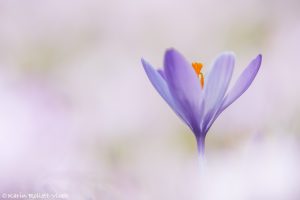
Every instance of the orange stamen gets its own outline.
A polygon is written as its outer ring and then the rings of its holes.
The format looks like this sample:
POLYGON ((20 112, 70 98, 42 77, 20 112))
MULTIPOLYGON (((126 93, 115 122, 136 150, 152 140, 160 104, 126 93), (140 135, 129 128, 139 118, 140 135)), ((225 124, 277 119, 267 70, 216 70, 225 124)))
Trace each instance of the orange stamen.
POLYGON ((193 62, 192 65, 197 75, 199 75, 201 72, 203 65, 202 63, 193 62))
POLYGON ((198 74, 200 75, 200 81, 201 87, 203 90, 204 84, 204 77, 203 73, 198 74))
POLYGON ((202 63, 194 62, 192 64, 193 69, 194 67, 195 72, 198 76, 200 80, 201 88, 205 87, 204 86, 204 76, 202 72, 201 71, 203 67, 203 64, 202 63))

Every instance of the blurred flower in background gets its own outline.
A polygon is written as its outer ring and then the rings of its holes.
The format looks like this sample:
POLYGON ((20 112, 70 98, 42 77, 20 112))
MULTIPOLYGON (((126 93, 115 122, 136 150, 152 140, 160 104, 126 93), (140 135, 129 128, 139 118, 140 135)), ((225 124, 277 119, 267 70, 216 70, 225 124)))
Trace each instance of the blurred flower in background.
POLYGON ((298 83, 299 65, 298 53, 300 49, 299 1, 210 1, 157 1, 123 1, 119 0, 107 1, 84 0, 64 1, 23 1, 0 1, 0 163, 0 192, 34 192, 67 193, 70 199, 299 199, 300 194, 295 188, 299 183, 299 113, 300 87, 298 83), (216 53, 226 50, 238 52, 238 59, 233 77, 233 83, 248 61, 259 51, 264 55, 264 67, 249 91, 216 121, 207 141, 208 152, 207 156, 208 166, 204 176, 197 178, 198 172, 193 137, 185 126, 177 122, 176 116, 171 113, 148 83, 140 66, 140 57, 144 55, 156 66, 162 66, 161 57, 165 49, 172 46, 186 53, 187 60, 212 60, 216 53))

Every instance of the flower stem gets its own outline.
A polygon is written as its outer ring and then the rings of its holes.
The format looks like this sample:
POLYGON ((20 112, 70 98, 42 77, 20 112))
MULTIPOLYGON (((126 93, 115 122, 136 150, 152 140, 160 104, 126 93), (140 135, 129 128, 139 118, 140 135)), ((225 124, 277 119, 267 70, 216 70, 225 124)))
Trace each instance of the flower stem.
POLYGON ((203 137, 197 137, 197 143, 198 151, 199 155, 204 156, 205 150, 205 138, 203 137))
POLYGON ((197 138, 196 137, 197 141, 198 154, 200 165, 203 165, 205 161, 205 137, 200 137, 202 136, 198 137, 197 138))

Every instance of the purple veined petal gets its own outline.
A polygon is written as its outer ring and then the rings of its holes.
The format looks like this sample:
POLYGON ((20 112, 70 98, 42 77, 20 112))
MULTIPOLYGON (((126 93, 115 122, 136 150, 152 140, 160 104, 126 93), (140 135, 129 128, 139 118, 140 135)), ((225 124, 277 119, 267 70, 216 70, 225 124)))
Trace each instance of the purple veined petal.
POLYGON ((220 108, 213 118, 209 123, 205 131, 207 132, 213 123, 222 112, 237 99, 247 90, 253 81, 257 74, 260 68, 262 60, 262 55, 258 55, 254 60, 252 60, 248 66, 242 73, 231 90, 229 92, 224 99, 220 108))
POLYGON ((234 54, 229 52, 225 52, 218 56, 215 60, 212 66, 212 68, 207 77, 207 80, 204 86, 205 88, 204 92, 205 110, 205 114, 202 126, 202 129, 205 130, 207 126, 221 105, 224 96, 226 92, 230 82, 234 68, 235 58, 234 54))
POLYGON ((168 49, 165 54, 164 65, 164 72, 167 83, 169 87, 170 92, 172 95, 176 104, 179 106, 186 118, 190 123, 195 134, 199 131, 201 107, 202 91, 199 80, 191 64, 187 62, 185 58, 177 51, 174 49, 168 49))
POLYGON ((143 59, 141 59, 144 69, 150 81, 154 87, 160 95, 168 104, 179 117, 189 126, 190 126, 189 122, 188 121, 182 113, 179 108, 174 101, 172 95, 171 95, 167 84, 165 80, 161 74, 164 74, 162 70, 156 70, 147 62, 143 59))
POLYGON ((256 76, 261 65, 262 59, 262 55, 258 55, 255 59, 253 59, 247 67, 242 73, 231 90, 229 91, 228 95, 224 98, 220 112, 221 112, 227 108, 230 105, 246 91, 249 87, 253 81, 256 76))

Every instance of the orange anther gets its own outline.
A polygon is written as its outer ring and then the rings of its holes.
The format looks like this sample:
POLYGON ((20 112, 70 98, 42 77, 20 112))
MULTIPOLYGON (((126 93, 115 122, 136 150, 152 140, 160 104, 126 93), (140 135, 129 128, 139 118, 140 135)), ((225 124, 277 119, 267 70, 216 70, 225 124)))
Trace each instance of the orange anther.
POLYGON ((194 67, 195 72, 199 78, 200 80, 200 84, 202 89, 204 86, 204 76, 202 72, 201 72, 203 65, 202 63, 194 62, 192 64, 193 69, 194 67))
POLYGON ((193 61, 192 65, 197 75, 199 75, 201 72, 203 65, 202 63, 194 62, 193 61))

